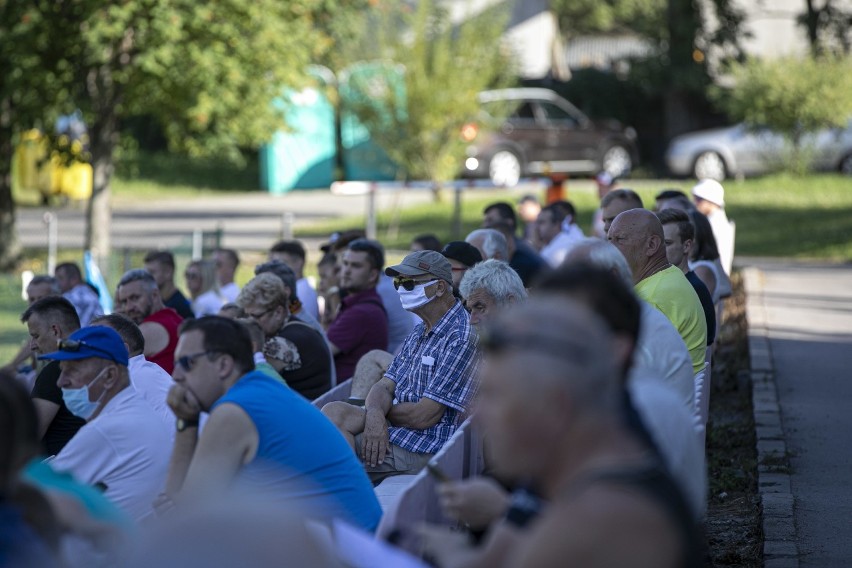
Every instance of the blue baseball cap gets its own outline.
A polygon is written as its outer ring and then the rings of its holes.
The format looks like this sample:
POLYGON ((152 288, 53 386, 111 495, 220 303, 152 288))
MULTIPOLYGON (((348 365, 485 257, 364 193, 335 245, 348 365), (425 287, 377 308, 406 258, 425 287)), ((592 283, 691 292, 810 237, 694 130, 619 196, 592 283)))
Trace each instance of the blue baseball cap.
POLYGON ((78 360, 96 357, 112 361, 127 367, 129 360, 129 355, 123 340, 114 329, 104 326, 88 326, 80 329, 71 334, 68 338, 59 340, 57 351, 40 356, 39 359, 56 360, 78 360))

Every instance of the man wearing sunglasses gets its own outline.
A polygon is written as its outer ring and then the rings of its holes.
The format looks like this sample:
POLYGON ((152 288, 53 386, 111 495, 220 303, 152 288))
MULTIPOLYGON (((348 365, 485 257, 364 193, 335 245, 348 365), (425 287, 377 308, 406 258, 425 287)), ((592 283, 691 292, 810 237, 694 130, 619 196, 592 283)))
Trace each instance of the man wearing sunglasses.
POLYGON ((68 338, 58 342, 58 350, 39 357, 59 362, 61 373, 58 380, 64 402, 71 412, 86 422, 50 464, 55 470, 70 472, 77 480, 90 485, 104 487, 104 495, 133 519, 140 520, 152 512, 151 504, 161 490, 166 478, 173 435, 169 425, 131 385, 128 368, 129 354, 122 339, 113 329, 103 326, 89 326, 72 333, 68 338))
POLYGON ((417 251, 406 256, 401 263, 387 268, 386 274, 392 277, 403 307, 417 315, 422 321, 409 335, 384 375, 369 391, 363 408, 342 401, 326 404, 322 411, 338 426, 357 455, 363 459, 368 474, 374 484, 391 475, 417 473, 454 433, 475 394, 477 353, 476 338, 467 313, 453 294, 451 264, 441 253, 433 251, 417 251))
POLYGON ((176 423, 177 432, 165 495, 158 500, 158 510, 174 498, 179 504, 196 502, 220 495, 235 481, 242 481, 264 499, 312 517, 341 517, 365 530, 375 530, 381 515, 381 509, 366 475, 338 432, 308 401, 291 388, 255 369, 251 339, 247 330, 240 322, 217 316, 186 321, 182 327, 176 354, 174 381, 169 397, 169 403, 178 419, 176 423), (198 428, 200 411, 209 412, 209 419, 200 433, 198 428))

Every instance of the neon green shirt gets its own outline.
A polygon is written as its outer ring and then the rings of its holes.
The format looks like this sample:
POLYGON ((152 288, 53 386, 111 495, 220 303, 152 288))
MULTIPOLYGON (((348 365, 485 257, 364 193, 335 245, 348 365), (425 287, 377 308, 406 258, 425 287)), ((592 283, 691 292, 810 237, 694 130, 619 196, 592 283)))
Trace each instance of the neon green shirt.
POLYGON ((697 294, 681 270, 674 266, 670 267, 641 281, 634 286, 637 295, 661 311, 671 322, 681 335, 689 351, 693 366, 694 373, 700 372, 705 363, 707 331, 706 320, 697 294))

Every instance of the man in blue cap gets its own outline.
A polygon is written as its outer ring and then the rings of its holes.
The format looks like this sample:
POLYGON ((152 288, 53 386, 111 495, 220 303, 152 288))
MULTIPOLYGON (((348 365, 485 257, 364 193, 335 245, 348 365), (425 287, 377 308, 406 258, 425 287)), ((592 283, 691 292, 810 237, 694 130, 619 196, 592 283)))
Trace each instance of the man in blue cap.
POLYGON ((134 519, 139 520, 152 512, 151 504, 165 483, 173 437, 169 427, 144 398, 131 386, 128 371, 128 351, 119 335, 112 329, 102 326, 90 326, 78 330, 58 343, 58 351, 44 355, 39 358, 59 361, 61 372, 57 384, 62 390, 62 397, 70 412, 87 421, 50 464, 55 470, 68 472, 81 482, 103 488, 105 496, 134 519))

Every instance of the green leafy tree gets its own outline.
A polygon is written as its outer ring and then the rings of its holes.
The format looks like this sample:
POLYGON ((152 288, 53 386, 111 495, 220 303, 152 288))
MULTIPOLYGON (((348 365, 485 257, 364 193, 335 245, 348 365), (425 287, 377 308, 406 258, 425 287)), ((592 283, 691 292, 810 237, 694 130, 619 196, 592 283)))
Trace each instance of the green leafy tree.
MULTIPOLYGON (((3 112, 0 125, 12 134, 31 127, 39 115, 47 125, 60 112, 80 108, 89 127, 91 159, 94 170, 94 189, 87 216, 86 247, 102 257, 109 253, 110 188, 121 117, 145 115, 161 122, 172 149, 195 155, 218 155, 239 161, 241 148, 252 147, 269 138, 283 123, 283 117, 271 104, 285 86, 298 86, 309 61, 328 47, 328 39, 315 19, 332 8, 332 0, 227 0, 205 3, 192 0, 129 0, 121 3, 92 0, 35 0, 20 2, 0 0, 0 50, 4 70, 0 95, 3 112)), ((5 161, 0 161, 0 178, 8 172, 5 161)))
POLYGON ((852 10, 836 0, 823 0, 819 6, 816 0, 805 0, 805 10, 798 20, 799 24, 805 26, 812 53, 816 56, 826 53, 849 54, 852 49, 852 10))
POLYGON ((507 22, 507 12, 497 9, 486 11, 454 27, 450 23, 448 14, 435 0, 421 0, 413 11, 400 1, 385 2, 370 14, 372 23, 364 27, 369 36, 359 38, 351 52, 358 57, 387 61, 384 75, 354 75, 348 87, 361 94, 351 109, 368 128, 374 141, 402 168, 409 179, 426 179, 438 185, 456 177, 461 169, 467 143, 461 137, 462 127, 481 115, 476 95, 486 88, 506 86, 515 79, 510 54, 503 48, 501 38, 507 22))
POLYGON ((665 16, 666 0, 551 0, 551 8, 556 15, 562 31, 569 36, 600 33, 632 32, 652 38, 658 37, 665 28, 665 16))
POLYGON ((808 135, 825 128, 844 128, 852 116, 852 58, 826 56, 817 58, 784 58, 771 61, 752 59, 731 69, 736 85, 728 91, 715 90, 715 97, 735 120, 741 120, 754 127, 763 126, 781 133, 790 144, 791 157, 786 163, 792 171, 801 171, 808 166, 810 150, 807 146, 808 135))

